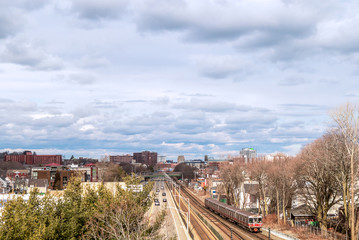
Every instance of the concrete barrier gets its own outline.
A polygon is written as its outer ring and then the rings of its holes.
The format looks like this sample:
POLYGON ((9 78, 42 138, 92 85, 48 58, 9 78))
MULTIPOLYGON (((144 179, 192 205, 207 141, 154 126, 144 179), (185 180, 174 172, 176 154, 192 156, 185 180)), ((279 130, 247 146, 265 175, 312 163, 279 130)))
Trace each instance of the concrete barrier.
MULTIPOLYGON (((281 238, 287 240, 299 240, 299 239, 293 236, 288 235, 284 233, 271 229, 270 228, 270 232, 272 236, 273 235, 281 238)), ((268 232, 269 230, 269 229, 261 227, 263 228, 260 230, 268 232)))

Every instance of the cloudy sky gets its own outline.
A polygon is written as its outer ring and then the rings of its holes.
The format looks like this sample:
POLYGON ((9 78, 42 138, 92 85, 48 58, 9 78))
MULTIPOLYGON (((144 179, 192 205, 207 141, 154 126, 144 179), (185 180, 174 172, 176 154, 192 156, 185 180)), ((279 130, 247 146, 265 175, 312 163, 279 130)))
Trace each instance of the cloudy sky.
POLYGON ((359 95, 359 2, 348 0, 127 0, 0 0, 0 150, 34 150, 39 153, 97 157, 107 154, 118 154, 149 150, 156 151, 172 160, 181 153, 188 159, 201 157, 205 154, 216 157, 238 153, 242 147, 254 147, 260 153, 284 152, 295 155, 302 146, 322 135, 330 122, 328 111, 347 102, 357 103, 359 95))

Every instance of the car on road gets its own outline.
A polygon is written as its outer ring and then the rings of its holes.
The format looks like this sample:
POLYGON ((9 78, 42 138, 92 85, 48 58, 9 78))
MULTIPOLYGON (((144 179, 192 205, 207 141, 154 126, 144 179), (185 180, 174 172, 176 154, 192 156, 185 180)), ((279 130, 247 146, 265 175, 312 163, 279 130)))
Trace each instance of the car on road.
POLYGON ((163 202, 167 202, 167 199, 165 198, 164 197, 163 202))
POLYGON ((155 206, 160 206, 160 202, 155 202, 155 206))
POLYGON ((159 199, 155 198, 154 201, 155 202, 159 202, 159 199))
POLYGON ((166 196, 166 193, 164 192, 163 191, 162 196, 166 196))
POLYGON ((162 191, 164 188, 162 185, 161 187, 162 191))
POLYGON ((160 191, 157 187, 156 192, 160 192, 160 191))

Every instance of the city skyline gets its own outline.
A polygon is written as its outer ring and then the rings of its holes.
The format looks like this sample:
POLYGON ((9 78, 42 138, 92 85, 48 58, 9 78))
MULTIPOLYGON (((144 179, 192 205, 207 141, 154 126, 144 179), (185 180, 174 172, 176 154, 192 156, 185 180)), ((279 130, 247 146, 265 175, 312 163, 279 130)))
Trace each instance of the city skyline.
POLYGON ((252 147, 261 155, 280 151, 294 156, 304 145, 323 135, 330 125, 329 112, 347 102, 357 104, 359 95, 359 50, 358 46, 359 4, 355 1, 315 1, 245 0, 240 1, 220 0, 205 1, 119 0, 27 1, 3 1, 0 11, 0 117, 0 151, 30 150, 42 154, 59 154, 69 156, 97 157, 150 150, 175 160, 178 155, 185 155, 186 159, 202 158, 206 155, 215 156, 238 155, 241 148, 252 147))

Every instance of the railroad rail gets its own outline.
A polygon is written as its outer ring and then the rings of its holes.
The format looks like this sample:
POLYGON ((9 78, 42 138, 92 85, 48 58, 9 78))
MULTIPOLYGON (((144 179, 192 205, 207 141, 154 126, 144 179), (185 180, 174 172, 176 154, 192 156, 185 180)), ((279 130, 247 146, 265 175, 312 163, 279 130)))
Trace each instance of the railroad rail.
MULTIPOLYGON (((201 220, 194 214, 190 211, 190 214, 191 224, 195 230, 198 237, 203 240, 213 240, 218 238, 213 234, 213 232, 209 230, 207 226, 201 222, 201 220)), ((174 196, 175 204, 178 206, 180 206, 180 209, 185 212, 188 212, 188 206, 181 201, 178 201, 178 198, 174 196)))
POLYGON ((259 233, 251 233, 239 227, 238 225, 223 218, 205 207, 204 203, 195 196, 185 187, 181 184, 181 193, 185 195, 189 198, 191 202, 191 206, 199 211, 201 215, 207 219, 208 221, 219 229, 220 229, 222 237, 225 239, 242 240, 258 240, 256 239, 265 240, 269 238, 259 233))

